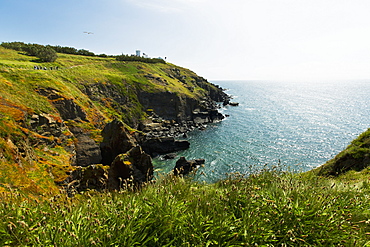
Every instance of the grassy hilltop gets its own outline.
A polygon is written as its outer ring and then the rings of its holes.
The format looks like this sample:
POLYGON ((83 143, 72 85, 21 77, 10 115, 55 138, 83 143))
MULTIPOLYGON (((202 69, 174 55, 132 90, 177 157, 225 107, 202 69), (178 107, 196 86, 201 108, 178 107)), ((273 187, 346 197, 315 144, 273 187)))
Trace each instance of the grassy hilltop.
POLYGON ((71 150, 76 140, 70 128, 81 128, 93 141, 102 142, 101 130, 112 119, 121 119, 132 133, 137 132, 136 127, 147 119, 153 110, 142 105, 138 98, 139 92, 169 92, 200 100, 207 94, 194 72, 171 64, 119 61, 111 57, 72 55, 58 53, 58 58, 53 62, 36 62, 35 57, 0 47, 0 201, 0 246, 370 246, 370 205, 369 130, 354 140, 350 146, 327 164, 310 172, 299 174, 282 171, 279 167, 260 171, 248 177, 238 174, 231 174, 228 178, 213 184, 206 184, 192 181, 190 177, 165 176, 138 189, 130 187, 124 190, 104 193, 93 191, 78 193, 71 197, 59 189, 54 183, 65 179, 67 172, 74 169, 71 163, 71 150), (65 122, 66 115, 58 105, 73 109, 73 119, 65 122), (48 130, 35 123, 36 119, 48 122, 48 130), (46 67, 48 70, 35 70, 34 66, 46 67))

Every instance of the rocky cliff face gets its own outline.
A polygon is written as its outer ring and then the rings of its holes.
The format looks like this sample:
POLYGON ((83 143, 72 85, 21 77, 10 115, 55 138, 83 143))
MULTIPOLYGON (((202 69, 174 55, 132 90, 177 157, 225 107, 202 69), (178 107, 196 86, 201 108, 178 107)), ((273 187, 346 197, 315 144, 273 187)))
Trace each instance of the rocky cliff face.
MULTIPOLYGON (((100 189, 118 189, 123 185, 127 186, 128 182, 137 185, 150 180, 153 175, 153 168, 150 155, 164 154, 189 148, 189 142, 185 140, 177 140, 175 137, 211 122, 222 120, 223 116, 217 111, 217 105, 208 92, 201 100, 184 95, 168 92, 151 92, 139 91, 138 98, 144 109, 150 111, 151 116, 147 118, 138 126, 142 133, 138 135, 134 130, 130 132, 122 121, 115 120, 106 124, 101 132, 102 140, 100 144, 93 140, 89 131, 79 126, 76 122, 89 122, 87 115, 77 103, 70 99, 66 99, 53 89, 39 89, 38 93, 48 98, 59 112, 62 119, 62 126, 73 136, 74 140, 71 150, 74 169, 66 179, 59 184, 73 188, 79 191, 89 188, 100 189)), ((93 90, 87 90, 90 98, 100 99, 108 95, 115 95, 111 99, 116 106, 124 102, 117 92, 109 92, 105 86, 102 91, 96 90, 97 86, 93 85, 93 90)), ((218 99, 226 99, 226 95, 214 97, 218 99)), ((219 95, 224 94, 220 89, 219 95)))
POLYGON ((20 187, 21 182, 14 180, 20 176, 12 175, 13 168, 18 169, 18 174, 24 174, 23 184, 27 181, 39 191, 43 185, 47 191, 51 184, 44 181, 53 181, 60 185, 77 190, 83 190, 88 188, 99 189, 118 189, 127 180, 137 185, 151 179, 153 172, 150 155, 167 153, 188 148, 190 143, 176 138, 196 128, 204 128, 205 124, 220 120, 224 117, 217 111, 218 106, 215 102, 225 102, 229 99, 222 89, 208 82, 191 71, 169 64, 148 64, 137 62, 117 62, 107 58, 88 58, 81 56, 65 55, 61 54, 58 59, 59 70, 49 71, 33 70, 34 66, 31 58, 0 47, 0 61, 5 60, 8 65, 14 57, 20 61, 25 61, 22 67, 0 67, 0 162, 6 173, 0 172, 0 188, 11 187, 20 187), (76 64, 72 64, 75 56, 76 64))
POLYGON ((188 90, 193 93, 196 88, 202 88, 204 93, 202 97, 194 97, 190 94, 182 94, 170 91, 156 92, 148 92, 142 91, 138 92, 138 99, 146 110, 152 111, 165 120, 174 120, 178 123, 183 123, 187 121, 193 121, 197 118, 208 119, 206 122, 216 121, 222 119, 222 116, 214 113, 217 108, 216 102, 220 102, 224 103, 229 101, 229 96, 225 94, 221 88, 196 75, 191 75, 190 78, 191 83, 187 83, 185 73, 178 68, 173 68, 165 70, 165 71, 169 77, 175 79, 188 90))

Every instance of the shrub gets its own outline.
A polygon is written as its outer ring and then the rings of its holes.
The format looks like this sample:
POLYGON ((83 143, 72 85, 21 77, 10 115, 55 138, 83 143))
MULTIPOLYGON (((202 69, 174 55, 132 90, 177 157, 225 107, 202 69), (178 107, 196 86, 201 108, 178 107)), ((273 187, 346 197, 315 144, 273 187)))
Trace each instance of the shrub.
POLYGON ((42 62, 53 62, 57 59, 57 55, 55 50, 50 46, 45 46, 37 44, 26 44, 22 42, 4 42, 0 45, 8 49, 13 49, 13 50, 26 52, 27 55, 34 56, 38 57, 42 62))
POLYGON ((36 55, 41 61, 46 62, 53 62, 57 59, 57 55, 55 51, 52 49, 48 47, 44 47, 39 49, 38 50, 36 55))
POLYGON ((157 58, 148 58, 142 57, 131 55, 132 56, 126 55, 118 55, 117 57, 116 55, 116 60, 119 61, 135 61, 147 63, 166 63, 163 59, 157 58))

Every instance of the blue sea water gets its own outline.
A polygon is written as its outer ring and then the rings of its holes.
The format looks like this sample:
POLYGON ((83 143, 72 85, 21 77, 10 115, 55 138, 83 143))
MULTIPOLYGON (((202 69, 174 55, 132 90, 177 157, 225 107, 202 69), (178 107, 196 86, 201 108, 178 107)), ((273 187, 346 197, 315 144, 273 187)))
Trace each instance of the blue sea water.
POLYGON ((237 172, 248 174, 265 166, 279 166, 297 171, 306 171, 321 165, 341 151, 355 138, 370 127, 370 109, 369 105, 370 95, 370 80, 364 81, 322 81, 300 82, 266 81, 213 81, 213 83, 227 89, 227 93, 233 97, 232 101, 239 102, 238 107, 228 106, 220 109, 221 113, 231 115, 221 122, 208 125, 207 129, 202 131, 195 131, 189 134, 190 149, 179 152, 176 160, 162 161, 159 157, 153 161, 157 172, 168 172, 172 170, 178 158, 183 155, 188 159, 205 158, 206 164, 198 170, 196 178, 208 182, 213 182, 225 177, 227 173, 237 172))

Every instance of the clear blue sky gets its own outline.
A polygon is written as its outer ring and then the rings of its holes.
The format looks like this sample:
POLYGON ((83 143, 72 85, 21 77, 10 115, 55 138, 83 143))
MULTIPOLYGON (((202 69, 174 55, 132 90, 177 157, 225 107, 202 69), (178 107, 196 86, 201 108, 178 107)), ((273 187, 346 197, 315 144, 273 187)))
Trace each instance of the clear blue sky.
POLYGON ((152 57, 167 57, 168 61, 190 69, 209 80, 238 79, 350 79, 370 79, 370 0, 103 0, 0 0, 0 42, 13 41, 68 46, 92 51, 98 54, 132 54, 138 49, 152 57))

